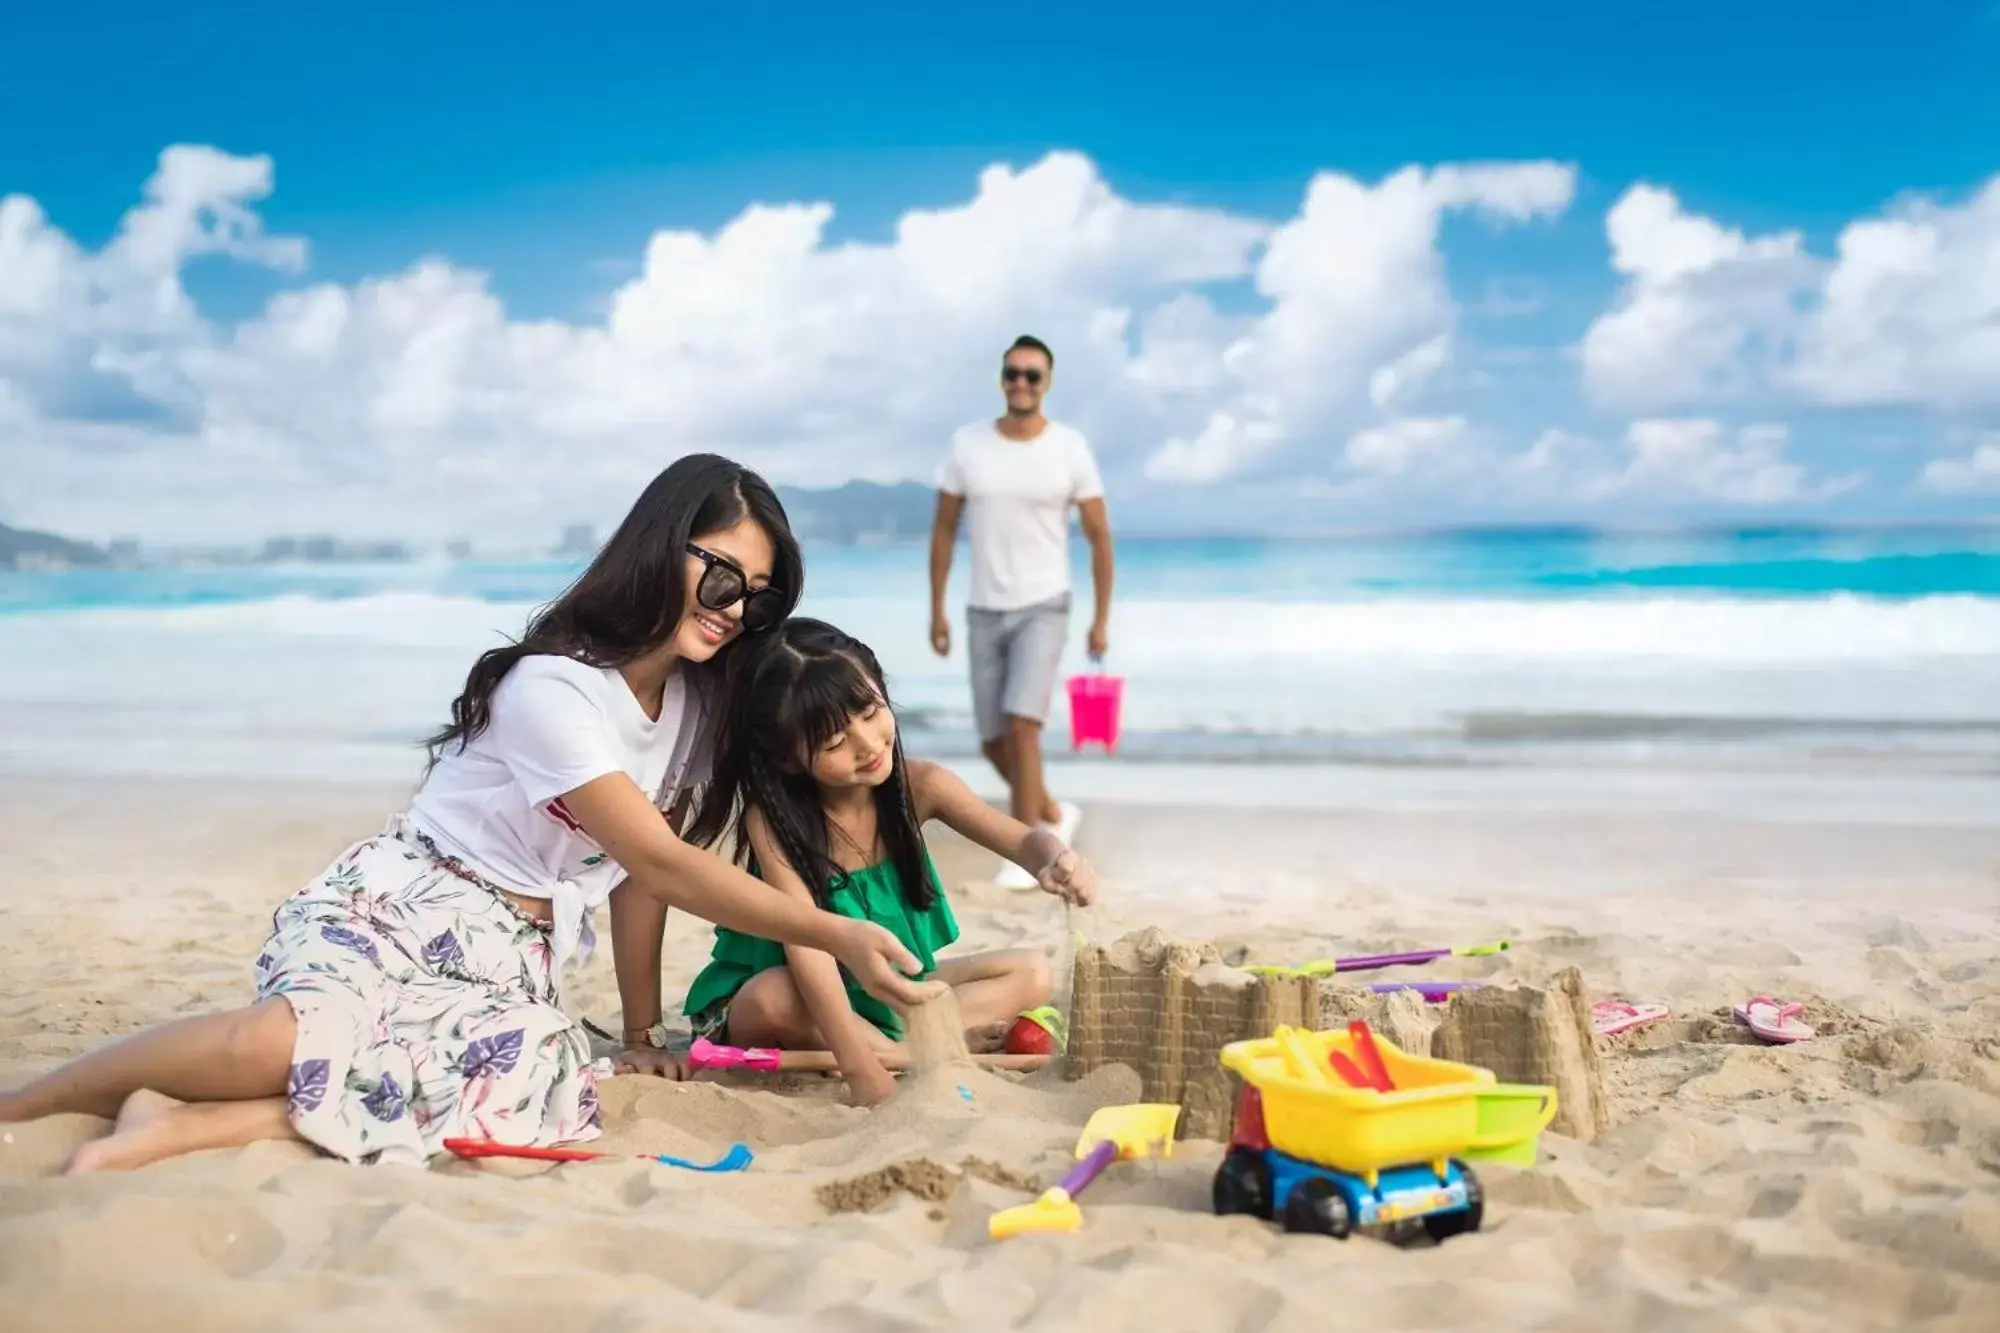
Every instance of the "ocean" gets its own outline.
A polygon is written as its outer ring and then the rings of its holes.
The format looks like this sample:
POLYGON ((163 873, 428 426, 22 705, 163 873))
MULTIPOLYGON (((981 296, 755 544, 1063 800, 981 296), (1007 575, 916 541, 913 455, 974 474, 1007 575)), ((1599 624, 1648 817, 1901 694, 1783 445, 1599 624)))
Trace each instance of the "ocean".
MULTIPOLYGON (((1923 779, 1914 810, 2000 809, 2000 528, 1799 530, 1626 534, 1561 531, 1462 532, 1347 540, 1127 540, 1120 543, 1108 670, 1126 677, 1125 737, 1115 760, 1092 755, 1063 768, 1100 795, 1155 800, 1168 791, 1201 799, 1388 799, 1479 787, 1489 804, 1558 785, 1572 798, 1618 790, 1714 793, 1781 790, 1803 778, 1847 781, 1860 809, 1891 779, 1923 779)), ((514 632, 577 571, 574 562, 437 562, 0 573, 0 766, 15 773, 410 778, 421 763, 415 740, 439 722, 474 653, 514 632)), ((925 550, 896 546, 809 548, 804 612, 834 621, 870 643, 884 661, 912 751, 960 761, 975 755, 962 654, 940 661, 928 651, 925 550)), ((1069 672, 1082 672, 1089 583, 1080 548, 1069 672)), ((1057 698, 1050 749, 1068 751, 1066 704, 1057 698)))

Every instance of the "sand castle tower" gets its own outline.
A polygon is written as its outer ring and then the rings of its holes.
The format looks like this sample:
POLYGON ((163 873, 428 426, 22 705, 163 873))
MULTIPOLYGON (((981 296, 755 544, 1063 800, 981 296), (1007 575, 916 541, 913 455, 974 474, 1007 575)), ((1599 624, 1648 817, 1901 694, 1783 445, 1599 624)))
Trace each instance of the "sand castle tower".
POLYGON ((1233 1041, 1268 1036, 1279 1024, 1318 1028, 1362 1017, 1403 1049, 1488 1067, 1503 1081, 1551 1084, 1559 1091, 1558 1133, 1589 1139, 1609 1125, 1608 1109, 1580 974, 1568 968, 1544 987, 1500 986, 1457 994, 1447 1006, 1426 1006, 1412 993, 1378 996, 1341 980, 1254 975, 1226 965, 1214 945, 1176 940, 1151 927, 1104 946, 1084 946, 1075 957, 1066 1072, 1075 1078, 1108 1064, 1126 1064, 1140 1075, 1145 1100, 1181 1104, 1180 1137, 1222 1139, 1229 1135, 1236 1097, 1235 1079, 1218 1062, 1222 1047, 1233 1041))

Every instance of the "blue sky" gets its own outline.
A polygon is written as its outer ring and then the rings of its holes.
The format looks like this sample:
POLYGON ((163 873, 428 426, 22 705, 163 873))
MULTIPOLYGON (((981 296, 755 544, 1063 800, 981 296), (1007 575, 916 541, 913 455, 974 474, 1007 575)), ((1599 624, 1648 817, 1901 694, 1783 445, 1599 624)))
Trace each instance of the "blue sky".
MULTIPOLYGON (((1683 212, 1753 238, 1796 230, 1806 253, 1830 261, 1841 230, 1914 194, 1959 207, 2000 168, 2000 6, 1738 3, 1663 6, 1410 4, 1172 5, 1060 7, 548 5, 279 7, 206 3, 173 8, 119 4, 12 19, 0 73, 0 192, 27 196, 87 254, 111 243, 165 147, 186 143, 272 160, 276 190, 253 204, 266 233, 303 238, 309 258, 294 269, 193 253, 179 273, 214 338, 257 316, 274 292, 395 275, 426 255, 483 275, 509 318, 595 325, 659 228, 714 234, 754 202, 828 201, 836 207, 818 243, 888 245, 907 210, 964 207, 989 164, 1027 169, 1053 149, 1081 153, 1115 197, 1284 223, 1325 170, 1371 184, 1409 164, 1548 161, 1574 167, 1567 201, 1519 226, 1448 211, 1437 239, 1454 301, 1452 368, 1513 367, 1483 403, 1442 391, 1417 416, 1460 416, 1522 448, 1544 428, 1618 441, 1640 411, 1578 391, 1572 347, 1621 294, 1606 238, 1606 212, 1641 181, 1670 189, 1683 212)), ((1872 452, 1897 454, 1896 479, 1794 492, 1785 502, 1817 512, 1965 512, 1977 487, 1916 494, 1907 483, 1927 459, 1977 458, 1993 402, 1886 390, 1871 402, 1830 404, 1828 393, 1645 404, 1650 417, 1789 426, 1789 455, 1830 480, 1872 452)), ((1191 284, 1221 315, 1253 315, 1267 304, 1250 269, 1191 284)), ((85 514, 60 479, 45 493, 0 491, 1 511, 85 514)), ((1163 516, 1188 509, 1141 468, 1147 445, 1129 444, 1133 493, 1163 516)), ((1324 448, 1377 422, 1346 413, 1310 418, 1324 448)), ((1399 501, 1417 518, 1454 505, 1430 491, 1399 501)), ((967 392, 965 416, 985 409, 980 384, 967 392)), ((913 470, 872 456, 857 471, 913 470)))

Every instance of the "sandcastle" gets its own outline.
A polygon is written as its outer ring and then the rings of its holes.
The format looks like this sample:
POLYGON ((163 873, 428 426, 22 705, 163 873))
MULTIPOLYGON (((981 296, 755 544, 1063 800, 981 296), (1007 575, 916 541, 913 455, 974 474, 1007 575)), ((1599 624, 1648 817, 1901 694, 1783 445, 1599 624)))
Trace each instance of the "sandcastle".
POLYGON ((1066 1073, 1077 1078, 1107 1064, 1126 1064, 1141 1075, 1144 1100, 1178 1102, 1183 1108, 1178 1131, 1181 1138, 1227 1138, 1234 1109, 1235 1079, 1219 1065, 1220 1048, 1233 1041, 1269 1035, 1278 1024, 1321 1028, 1362 1017, 1401 1048, 1488 1067, 1501 1081, 1551 1084, 1558 1089, 1559 1112, 1552 1128, 1573 1138, 1590 1139, 1609 1125, 1609 1111, 1580 974, 1569 967, 1542 986, 1497 986, 1459 993, 1445 1006, 1427 1006, 1411 992, 1378 995, 1337 978, 1257 976, 1227 965, 1214 945, 1176 940, 1151 927, 1106 945, 1081 948, 1076 955, 1066 1073))

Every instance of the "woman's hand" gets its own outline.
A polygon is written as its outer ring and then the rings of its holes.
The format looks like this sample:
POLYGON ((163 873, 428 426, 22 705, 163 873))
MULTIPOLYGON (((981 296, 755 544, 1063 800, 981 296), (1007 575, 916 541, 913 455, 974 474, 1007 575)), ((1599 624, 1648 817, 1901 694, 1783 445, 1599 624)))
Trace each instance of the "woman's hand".
POLYGON ((914 980, 921 969, 920 963, 889 931, 873 923, 827 913, 827 919, 835 937, 829 951, 870 995, 898 1010, 912 1009, 941 995, 946 988, 942 982, 914 980))
POLYGON ((613 1072, 619 1074, 640 1074, 680 1081, 685 1080, 688 1073, 684 1058, 662 1049, 650 1047, 627 1048, 613 1062, 613 1072))
POLYGON ((1072 849, 1065 848, 1043 867, 1037 877, 1038 884, 1043 890, 1077 906, 1088 906, 1095 901, 1097 893, 1097 880, 1094 869, 1088 861, 1072 849))

